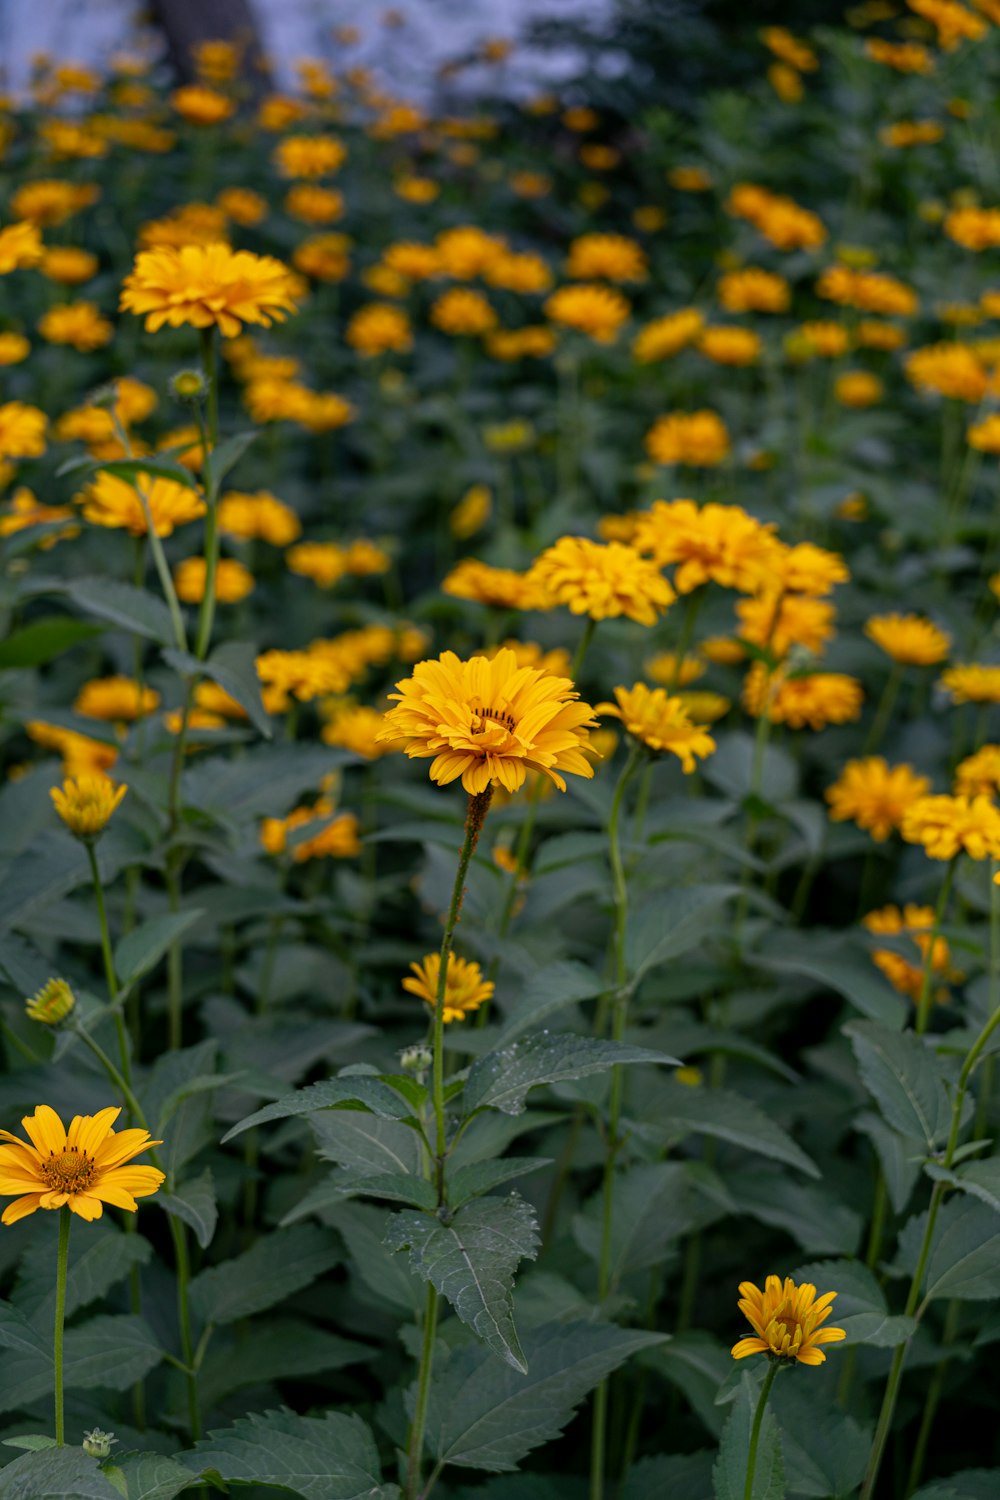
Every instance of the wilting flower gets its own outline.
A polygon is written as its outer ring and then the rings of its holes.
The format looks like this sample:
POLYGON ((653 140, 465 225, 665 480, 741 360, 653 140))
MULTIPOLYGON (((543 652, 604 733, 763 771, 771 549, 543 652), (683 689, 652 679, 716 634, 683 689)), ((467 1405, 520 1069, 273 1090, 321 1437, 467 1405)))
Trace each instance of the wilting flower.
MULTIPOLYGON (((131 483, 107 471, 101 471, 82 494, 83 514, 93 524, 105 527, 127 529, 133 537, 145 536, 148 531, 146 514, 136 489, 131 483)), ((135 475, 135 484, 141 488, 146 499, 155 534, 162 538, 170 536, 176 527, 205 515, 206 504, 199 492, 180 482, 140 472, 135 475)))
MULTIPOLYGON (((483 979, 481 968, 477 962, 459 958, 453 953, 449 953, 445 981, 445 991, 443 1001, 443 1019, 445 1023, 462 1020, 493 996, 495 983, 483 979)), ((436 1007, 437 990, 440 977, 440 953, 426 955, 422 961, 409 964, 415 977, 407 977, 402 980, 403 988, 423 1000, 433 1011, 436 1007)))
POLYGON ((977 860, 1000 857, 1000 812, 988 796, 934 795, 918 799, 905 813, 901 825, 902 837, 908 842, 922 845, 929 858, 949 860, 962 852, 977 860))
POLYGON ((903 615, 896 613, 883 616, 873 616, 864 625, 865 634, 894 661, 901 664, 924 665, 936 664, 946 658, 951 644, 950 636, 927 619, 918 615, 903 615))
POLYGON ((930 791, 931 784, 928 778, 915 772, 911 766, 904 764, 891 768, 880 755, 848 761, 838 779, 825 792, 832 821, 854 821, 860 828, 870 830, 875 841, 884 842, 892 832, 900 827, 905 814, 912 805, 930 791))
POLYGON ((797 1287, 791 1278, 781 1279, 771 1274, 766 1279, 763 1293, 751 1282, 741 1282, 739 1308, 754 1329, 754 1335, 739 1340, 732 1348, 732 1357, 739 1359, 762 1352, 772 1358, 814 1365, 822 1364, 826 1357, 821 1345, 846 1339, 845 1329, 821 1326, 830 1314, 837 1292, 829 1292, 817 1299, 815 1285, 805 1283, 797 1287))
POLYGON ((93 840, 102 834, 111 817, 126 795, 127 788, 123 784, 116 786, 105 774, 79 775, 75 780, 67 779, 61 788, 53 788, 50 794, 58 815, 74 836, 84 841, 93 840))
POLYGON ((136 1199, 154 1193, 164 1181, 164 1174, 154 1167, 130 1165, 138 1154, 162 1142, 151 1140, 147 1130, 135 1128, 115 1133, 112 1128, 122 1109, 110 1106, 93 1116, 74 1116, 67 1131, 53 1108, 42 1104, 21 1122, 30 1144, 8 1131, 0 1129, 0 1195, 15 1197, 2 1213, 2 1222, 9 1226, 40 1208, 57 1209, 65 1206, 88 1222, 102 1217, 104 1203, 133 1212, 137 1209, 136 1199))
POLYGON ((246 322, 268 326, 297 310, 289 268, 275 258, 232 249, 222 242, 204 245, 186 244, 177 249, 168 247, 140 252, 134 267, 123 283, 121 308, 144 318, 146 330, 153 333, 163 326, 209 328, 217 325, 225 338, 237 336, 246 322))
POLYGON ((547 775, 560 790, 565 790, 564 771, 590 778, 594 771, 585 757, 590 748, 586 731, 597 724, 589 705, 580 701, 570 681, 530 667, 518 667, 513 651, 501 650, 492 661, 481 655, 464 662, 451 652, 416 665, 413 677, 399 682, 380 739, 405 738, 407 756, 432 759, 430 778, 442 785, 461 777, 463 787, 471 796, 498 784, 511 793, 522 787, 529 769, 547 775))
POLYGON ((704 758, 716 750, 715 742, 702 724, 693 722, 682 699, 671 696, 662 688, 650 689, 643 683, 636 683, 630 690, 620 686, 614 689, 616 702, 597 704, 595 713, 619 718, 630 735, 655 753, 671 752, 679 757, 685 774, 696 770, 696 757, 704 758))
POLYGON ((594 621, 624 616, 650 627, 677 596, 656 565, 629 547, 616 542, 601 544, 582 537, 567 536, 560 539, 537 558, 528 573, 529 586, 534 584, 556 604, 566 605, 574 614, 587 615, 594 621))

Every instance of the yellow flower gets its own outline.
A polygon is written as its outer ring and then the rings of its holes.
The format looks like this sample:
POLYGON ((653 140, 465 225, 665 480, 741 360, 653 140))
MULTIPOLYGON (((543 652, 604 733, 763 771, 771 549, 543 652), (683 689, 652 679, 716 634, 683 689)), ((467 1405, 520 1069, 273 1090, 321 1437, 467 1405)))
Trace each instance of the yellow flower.
MULTIPOLYGON (((215 597, 219 603, 236 603, 247 597, 254 589, 255 583, 253 576, 245 566, 238 561, 223 558, 218 560, 215 579, 215 597)), ((187 604, 200 604, 204 596, 207 571, 205 557, 192 557, 182 561, 175 566, 173 573, 178 598, 187 604)))
POLYGON ((678 563, 673 582, 678 594, 688 594, 709 580, 745 592, 755 592, 767 579, 777 548, 773 525, 761 523, 740 507, 710 503, 700 508, 693 500, 681 499, 670 502, 658 501, 638 519, 634 542, 637 551, 651 554, 658 567, 678 563))
POLYGON ((564 771, 590 778, 594 771, 584 755, 589 748, 586 731, 597 724, 589 705, 580 701, 570 681, 530 667, 518 668, 514 652, 502 649, 492 661, 481 655, 464 662, 448 651, 438 659, 417 663, 413 677, 400 682, 380 738, 405 737, 410 758, 433 758, 430 778, 443 786, 460 777, 469 795, 479 794, 496 784, 513 793, 522 786, 529 770, 545 773, 560 790, 565 790, 564 771))
POLYGON ((222 209, 215 205, 206 203, 190 203, 181 206, 162 219, 148 222, 140 228, 139 243, 143 250, 170 248, 179 249, 196 244, 206 247, 217 242, 225 244, 228 240, 226 217, 222 209))
POLYGON ((970 427, 967 432, 967 441, 972 448, 994 455, 1000 455, 1000 413, 990 413, 981 422, 970 427))
POLYGON ((623 616, 650 627, 677 596, 656 565, 631 548, 616 542, 601 544, 584 538, 568 536, 562 538, 540 555, 529 570, 528 583, 550 597, 554 604, 565 604, 574 614, 587 615, 594 621, 623 616))
MULTIPOLYGON (((923 990, 924 970, 931 944, 931 933, 936 921, 933 907, 908 904, 901 910, 893 904, 870 912, 862 919, 862 924, 871 934, 910 938, 920 955, 920 963, 914 963, 896 949, 873 949, 871 956, 874 963, 898 992, 918 1003, 923 990)), ((949 978, 961 977, 950 973, 950 948, 945 938, 938 936, 934 941, 931 964, 933 972, 949 978)), ((940 1004, 948 999, 947 990, 938 990, 937 995, 940 1004)))
POLYGON ((243 187, 229 187, 219 193, 217 201, 218 207, 233 221, 244 227, 252 227, 262 222, 267 217, 268 207, 267 200, 253 190, 243 187))
POLYGON ((720 278, 717 293, 721 305, 727 310, 734 313, 757 312, 780 313, 788 310, 791 293, 788 281, 778 274, 754 267, 747 267, 726 274, 720 278))
POLYGON ((178 249, 167 247, 141 252, 123 285, 120 307, 146 319, 146 330, 153 333, 165 325, 173 327, 188 325, 198 328, 217 326, 227 339, 240 334, 244 322, 270 326, 298 308, 291 294, 291 274, 285 265, 273 257, 232 250, 224 242, 205 245, 187 244, 178 249))
POLYGON ((285 555, 286 564, 291 572, 310 579, 320 587, 326 589, 331 588, 347 571, 346 556, 343 548, 333 542, 305 541, 290 548, 285 555))
POLYGON ((697 725, 709 725, 726 716, 732 706, 731 700, 722 694, 707 690, 679 690, 675 695, 691 720, 697 725))
POLYGON ((530 609, 540 607, 551 607, 550 601, 540 595, 537 585, 529 581, 529 575, 510 569, 495 567, 473 558, 467 558, 459 561, 441 584, 442 591, 452 596, 504 609, 530 609))
POLYGON ((344 692, 350 684, 352 672, 343 660, 315 651, 291 651, 271 650, 256 657, 256 668, 260 681, 267 687, 278 689, 281 695, 290 695, 306 703, 320 696, 344 692))
POLYGON ((291 135, 279 142, 274 152, 274 159, 281 175, 288 178, 317 178, 337 172, 347 158, 347 149, 339 139, 325 134, 311 135, 291 135))
POLYGON ((547 650, 536 642, 507 639, 499 645, 485 649, 484 654, 491 660, 502 650, 513 652, 518 668, 526 667, 536 668, 558 677, 568 677, 571 670, 571 660, 569 652, 560 647, 547 650))
POLYGON ((962 851, 977 860, 1000 857, 1000 812, 986 795, 964 796, 933 795, 920 798, 906 811, 901 826, 902 837, 908 842, 922 845, 930 859, 949 860, 962 851))
POLYGON ((31 352, 31 342, 23 335, 12 331, 0 332, 0 368, 23 362, 31 352))
POLYGON ((744 683, 743 702, 747 711, 756 717, 766 713, 771 722, 788 724, 793 730, 808 727, 818 731, 830 725, 855 721, 860 715, 864 696, 861 684, 854 678, 840 673, 815 673, 791 678, 780 671, 769 674, 763 663, 755 661, 744 683))
POLYGON ((679 663, 675 651, 659 652, 645 662, 645 670, 655 683, 671 690, 689 685, 703 676, 706 669, 705 661, 698 655, 684 657, 679 663))
POLYGON ((657 362, 671 357, 690 344, 702 332, 704 321, 701 312, 694 308, 686 308, 657 319, 641 328, 632 341, 632 354, 637 363, 644 364, 657 362))
POLYGON ((932 665, 946 659, 951 643, 950 635, 920 615, 903 615, 896 613, 883 616, 873 616, 865 624, 863 632, 895 662, 913 665, 932 665))
POLYGON ((968 346, 958 343, 942 342, 913 351, 908 357, 904 367, 907 378, 919 390, 931 391, 946 397, 976 404, 982 400, 988 385, 988 372, 982 361, 968 346))
POLYGON ((106 775, 80 775, 76 780, 67 779, 61 788, 53 788, 50 795, 60 818, 74 835, 83 840, 92 840, 100 835, 125 796, 127 789, 125 785, 116 786, 106 775))
POLYGON ((616 703, 605 702, 594 707, 597 714, 619 717, 629 734, 653 751, 658 753, 671 752, 679 757, 685 774, 696 770, 696 757, 706 757, 716 749, 715 742, 703 725, 692 721, 682 700, 676 696, 670 697, 663 688, 649 689, 644 683, 637 683, 630 689, 615 687, 616 703))
POLYGON ((827 231, 818 216, 796 204, 792 199, 774 194, 756 183, 736 183, 725 204, 726 212, 736 217, 745 218, 778 248, 784 250, 816 248, 827 240, 827 231))
MULTIPOLYGON (((315 858, 354 858, 360 853, 359 824, 357 817, 351 813, 341 813, 313 836, 296 844, 291 852, 294 863, 302 863, 315 858)), ((310 810, 310 818, 329 816, 333 808, 321 802, 310 810)))
POLYGON ((655 463, 664 465, 685 464, 695 467, 710 467, 720 464, 728 457, 730 450, 729 436, 724 423, 717 413, 708 408, 690 413, 676 412, 660 417, 645 437, 645 447, 650 457, 655 463))
POLYGON ((405 241, 392 244, 383 253, 383 265, 410 281, 417 282, 436 276, 442 269, 439 251, 435 247, 415 242, 405 241))
MULTIPOLYGON (((480 966, 477 962, 460 958, 449 952, 447 964, 443 1002, 443 1019, 445 1023, 462 1020, 493 996, 495 986, 493 982, 484 980, 480 966)), ((423 1000, 433 1011, 436 1007, 437 990, 440 976, 440 953, 426 955, 421 962, 409 964, 414 976, 402 979, 403 988, 423 1000)))
POLYGON ((76 1004, 76 998, 69 984, 64 979, 52 978, 32 997, 26 1000, 25 1005, 26 1014, 29 1019, 48 1025, 55 1026, 62 1022, 71 1012, 76 1004))
POLYGON ((667 174, 668 183, 677 190, 691 192, 706 192, 711 190, 712 181, 709 175, 702 168, 695 166, 685 166, 681 165, 670 169, 667 174))
POLYGON ((12 224, 0 229, 0 275, 7 274, 19 268, 37 265, 43 259, 44 249, 36 222, 21 222, 12 224))
POLYGON ((769 26, 762 29, 760 35, 762 41, 776 56, 791 67, 803 72, 812 72, 818 68, 818 58, 812 48, 796 38, 783 27, 769 26))
POLYGON ((464 540, 472 536, 484 526, 489 519, 492 508, 492 493, 487 485, 473 485, 465 493, 460 501, 452 510, 449 517, 449 529, 457 539, 464 540))
POLYGON ((630 304, 621 293, 598 284, 580 283, 559 288, 545 301, 544 311, 549 320, 581 333, 600 343, 610 343, 614 341, 621 326, 630 316, 630 304))
POLYGON ((240 540, 260 539, 276 546, 287 546, 301 535, 301 524, 295 511, 268 491, 259 491, 254 494, 230 491, 221 498, 218 510, 218 525, 223 533, 240 540))
POLYGON ((25 730, 31 740, 44 748, 55 750, 62 756, 64 776, 96 776, 114 766, 119 754, 115 747, 76 732, 34 720, 25 722, 25 730))
MULTIPOLYGON (((79 211, 97 201, 100 196, 100 188, 94 183, 73 184, 59 179, 36 179, 25 183, 12 195, 9 208, 16 219, 28 220, 31 224, 43 227, 57 227, 79 211)), ((21 229, 22 225, 11 225, 10 229, 21 229)), ((35 262, 21 261, 26 264, 35 262)))
POLYGON ((284 199, 284 208, 288 214, 306 224, 321 225, 332 223, 341 218, 344 212, 344 197, 338 190, 321 187, 312 183, 300 183, 290 188, 284 199))
POLYGON ((883 398, 884 390, 882 382, 874 375, 864 370, 851 370, 843 373, 837 378, 834 388, 835 398, 843 405, 851 408, 862 409, 876 404, 883 398))
POLYGON ((730 326, 717 326, 705 329, 697 341, 697 347, 702 354, 717 363, 725 365, 742 366, 753 364, 759 359, 762 347, 761 337, 752 330, 730 326))
POLYGON ((403 201, 420 204, 432 202, 438 197, 440 190, 438 184, 429 178, 408 174, 396 179, 393 184, 393 190, 403 201))
POLYGON ((871 60, 903 73, 928 74, 935 68, 934 58, 924 46, 914 42, 894 43, 878 38, 870 38, 865 43, 865 51, 871 60))
POLYGON ((543 325, 527 325, 515 330, 495 330, 486 336, 485 347, 490 356, 499 360, 510 362, 524 358, 545 358, 553 352, 556 346, 556 336, 552 330, 543 325))
POLYGON ((849 570, 840 555, 811 543, 805 542, 789 546, 775 542, 772 564, 772 577, 769 581, 772 587, 817 597, 827 595, 835 585, 850 580, 849 570))
POLYGON ((189 123, 199 125, 212 125, 219 124, 231 117, 235 110, 235 103, 224 94, 201 84, 191 84, 175 90, 171 96, 171 103, 176 111, 189 123))
POLYGON ((444 231, 437 236, 435 243, 438 272, 463 281, 483 274, 492 262, 507 251, 506 242, 501 238, 487 234, 476 226, 464 225, 444 231))
POLYGON ((904 764, 890 768, 883 757, 874 756, 848 761, 838 779, 824 793, 830 805, 830 816, 833 821, 853 821, 859 827, 870 831, 876 842, 884 842, 894 830, 900 828, 904 814, 919 799, 927 795, 931 786, 930 779, 915 772, 911 766, 904 764))
POLYGON ((847 330, 838 323, 824 320, 817 320, 802 324, 796 331, 796 335, 802 339, 813 354, 829 358, 836 358, 846 352, 850 342, 847 330))
POLYGON ((155 690, 129 677, 116 675, 100 679, 93 679, 84 684, 73 703, 74 710, 81 715, 114 722, 131 722, 154 711, 159 704, 160 696, 155 690))
POLYGON ((455 336, 474 336, 488 332, 497 325, 496 311, 484 295, 472 289, 457 287, 444 292, 433 304, 430 313, 431 322, 442 331, 455 336))
POLYGON ((320 735, 323 742, 331 746, 348 750, 368 760, 378 759, 395 748, 391 743, 381 743, 377 737, 386 724, 384 714, 374 708, 334 699, 330 704, 321 704, 321 712, 326 721, 320 735))
POLYGON ((800 595, 769 591, 755 597, 737 601, 736 612, 740 621, 739 638, 780 658, 786 656, 794 644, 818 653, 834 633, 835 610, 832 605, 822 600, 800 595))
POLYGON ((403 309, 384 303, 371 303, 360 308, 351 318, 345 333, 346 341, 364 357, 376 356, 388 352, 408 352, 413 346, 412 332, 408 316, 403 309))
POLYGON ((646 279, 647 269, 646 257, 642 247, 633 240, 617 234, 591 233, 579 237, 571 241, 565 269, 567 276, 575 280, 641 281, 646 279))
POLYGON ((766 74, 768 80, 779 99, 786 103, 798 103, 804 95, 804 87, 800 74, 793 68, 782 62, 775 62, 768 67, 766 74))
POLYGON ((863 319, 857 325, 855 331, 856 341, 859 346, 873 348, 882 351, 891 351, 903 347, 907 340, 906 332, 894 324, 872 319, 863 319))
POLYGON ((37 408, 15 400, 0 406, 0 461, 11 459, 40 456, 46 450, 45 435, 47 420, 45 413, 37 408))
POLYGON ((983 703, 1000 703, 1000 666, 969 664, 955 666, 946 670, 940 680, 940 684, 958 704, 974 702, 983 703))
POLYGON ((1000 745, 987 744, 961 762, 956 769, 954 787, 956 794, 969 796, 984 795, 995 797, 1000 789, 1000 745))
POLYGON ((113 325, 106 319, 102 317, 96 304, 89 301, 56 305, 49 309, 38 322, 38 331, 48 343, 69 345, 81 352, 91 352, 109 343, 114 333, 113 325))
POLYGON ((6 1131, 0 1131, 0 1195, 16 1198, 3 1211, 2 1222, 9 1226, 40 1208, 57 1209, 65 1205, 87 1222, 102 1217, 104 1203, 135 1213, 137 1198, 153 1194, 164 1181, 164 1173, 152 1167, 129 1165, 138 1154, 162 1142, 151 1140, 147 1130, 135 1128, 115 1133, 112 1128, 122 1109, 110 1106, 93 1116, 74 1116, 67 1131, 55 1111, 43 1104, 21 1122, 31 1144, 6 1131))
MULTIPOLYGON (((146 535, 148 530, 146 518, 138 493, 131 483, 106 471, 101 471, 82 494, 84 517, 93 524, 114 529, 125 528, 135 537, 146 535)), ((134 482, 142 488, 148 504, 155 534, 162 538, 170 536, 176 527, 205 515, 206 505, 199 492, 177 481, 138 472, 134 482)))
POLYGON ((822 1364, 826 1358, 822 1345, 843 1340, 847 1337, 845 1329, 821 1326, 830 1314, 837 1292, 829 1292, 817 1299, 815 1285, 805 1283, 797 1287, 790 1277, 782 1280, 771 1274, 766 1279, 763 1293, 751 1282, 740 1283, 739 1308, 754 1330, 754 1336, 741 1339, 733 1346, 732 1354, 737 1360, 759 1352, 784 1361, 795 1361, 814 1366, 822 1364))
POLYGON ((85 249, 71 246, 57 246, 46 249, 41 265, 42 273, 51 280, 68 285, 77 285, 92 279, 99 269, 98 257, 85 249))

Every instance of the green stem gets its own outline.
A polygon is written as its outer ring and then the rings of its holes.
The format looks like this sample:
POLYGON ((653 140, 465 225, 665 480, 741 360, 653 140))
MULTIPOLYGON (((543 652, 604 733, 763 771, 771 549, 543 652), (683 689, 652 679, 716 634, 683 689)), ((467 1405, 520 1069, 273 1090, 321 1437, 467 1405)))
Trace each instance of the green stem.
POLYGON ((904 672, 903 664, 894 660, 888 675, 864 749, 864 755, 869 756, 875 754, 880 746, 893 712, 904 672))
POLYGON ((71 1222, 69 1206, 64 1206, 59 1211, 59 1233, 57 1257, 53 1355, 54 1365, 54 1411, 56 1444, 60 1447, 65 1445, 63 1383, 63 1343, 69 1242, 71 1222))
POLYGON ((932 997, 934 955, 955 872, 956 861, 953 857, 948 864, 939 894, 935 910, 934 920, 923 965, 922 979, 915 1024, 916 1033, 921 1036, 926 1031, 929 1020, 932 997))
POLYGON ((189 1262, 185 1226, 174 1214, 168 1214, 168 1220, 174 1246, 177 1275, 177 1296, 178 1320, 183 1361, 188 1371, 186 1378, 190 1435, 193 1443, 201 1438, 201 1423, 191 1324, 190 1307, 188 1291, 190 1276, 189 1262))
POLYGON ((744 1491, 744 1500, 752 1500, 758 1447, 764 1413, 772 1385, 780 1365, 772 1359, 764 1379, 754 1416, 751 1431, 747 1465, 747 1473, 744 1491))
POLYGON ((127 1031, 121 1010, 115 1006, 119 991, 113 958, 103 887, 94 844, 90 841, 86 845, 91 871, 99 924, 102 954, 109 997, 112 1004, 123 1077, 130 1082, 131 1070, 127 1031))
POLYGON ((423 1440, 430 1390, 438 1312, 438 1294, 434 1284, 427 1282, 423 1334, 418 1380, 418 1391, 409 1451, 407 1488, 408 1500, 419 1500, 423 1440), (419 1435, 419 1447, 416 1441, 419 1435))
MULTIPOLYGON (((937 1363, 927 1393, 920 1427, 914 1451, 905 1492, 907 1496, 911 1495, 919 1483, 926 1457, 928 1445, 950 1362, 950 1357, 946 1354, 937 1363)), ((956 1298, 948 1304, 942 1336, 942 1347, 946 1349, 953 1343, 958 1327, 961 1304, 956 1298)))

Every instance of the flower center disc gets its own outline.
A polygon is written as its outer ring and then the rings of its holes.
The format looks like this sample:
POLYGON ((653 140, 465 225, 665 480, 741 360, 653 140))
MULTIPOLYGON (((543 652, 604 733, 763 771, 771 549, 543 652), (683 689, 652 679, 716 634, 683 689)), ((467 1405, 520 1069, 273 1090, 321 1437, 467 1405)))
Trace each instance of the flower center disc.
POLYGON ((94 1176, 95 1164, 85 1153, 80 1153, 74 1148, 69 1148, 58 1156, 53 1155, 41 1168, 42 1175, 50 1190, 70 1193, 83 1191, 90 1186, 94 1176))

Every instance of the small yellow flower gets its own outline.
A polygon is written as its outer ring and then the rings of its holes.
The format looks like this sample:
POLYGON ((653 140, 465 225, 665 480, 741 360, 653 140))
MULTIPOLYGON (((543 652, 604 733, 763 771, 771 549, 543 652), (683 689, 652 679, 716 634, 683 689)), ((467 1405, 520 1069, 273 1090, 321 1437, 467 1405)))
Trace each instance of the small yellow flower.
POLYGON ((76 1004, 76 998, 69 984, 64 979, 52 978, 32 997, 25 1002, 27 1018, 43 1024, 54 1026, 62 1022, 71 1012, 76 1004))
POLYGON ((39 456, 44 453, 46 445, 45 438, 47 418, 44 412, 37 408, 15 400, 0 406, 0 462, 11 459, 39 456))
MULTIPOLYGON (((495 983, 483 979, 481 968, 477 962, 462 959, 449 952, 446 974, 443 1007, 443 1019, 445 1023, 462 1020, 493 996, 495 983)), ((423 1000, 433 1011, 436 1007, 437 988, 440 976, 440 954, 429 954, 422 961, 409 964, 414 976, 402 979, 403 988, 423 1000)))
POLYGON ((956 766, 954 788, 957 794, 969 796, 984 795, 995 797, 1000 789, 1000 745, 987 744, 956 766))
POLYGON ((160 694, 150 687, 124 675, 115 675, 110 677, 90 680, 83 685, 73 703, 74 710, 79 714, 112 722, 131 722, 154 711, 160 703, 160 694))
POLYGON ((843 1340, 847 1337, 845 1329, 821 1326, 830 1314, 837 1292, 829 1292, 817 1299, 815 1286, 807 1283, 798 1286, 789 1278, 781 1279, 771 1274, 766 1279, 763 1293, 751 1282, 741 1282, 739 1308, 754 1330, 754 1336, 741 1339, 733 1346, 732 1355, 737 1360, 759 1352, 784 1361, 795 1361, 810 1365, 820 1365, 827 1359, 821 1345, 843 1340))
POLYGON ((235 109, 233 101, 225 95, 205 85, 191 84, 175 90, 171 96, 171 102, 174 108, 188 123, 206 126, 219 124, 231 117, 235 109))
POLYGON ((567 276, 575 280, 641 281, 646 279, 647 271, 646 257, 642 247, 633 240, 617 234, 593 233, 578 237, 571 242, 565 269, 567 276))
POLYGON ((495 310, 483 294, 469 288, 455 287, 445 292, 433 304, 430 313, 431 322, 444 332, 454 336, 474 336, 487 333, 497 325, 497 316, 495 310))
POLYGON ((286 547, 301 535, 301 524, 295 511, 268 491, 249 493, 230 491, 222 496, 218 510, 218 522, 220 530, 227 535, 243 541, 259 539, 275 546, 286 547))
POLYGON ((544 311, 549 320, 586 335, 596 342, 608 344, 614 341, 621 326, 630 316, 631 308, 629 302, 621 293, 599 284, 581 283, 558 288, 545 302, 544 311))
POLYGON ((281 175, 288 178, 317 178, 337 172, 347 158, 347 150, 341 141, 329 134, 288 136, 279 143, 274 152, 274 159, 281 175))
POLYGON ((721 305, 727 310, 735 313, 756 312, 779 313, 787 311, 790 304, 791 290, 788 281, 778 274, 754 267, 746 267, 726 274, 720 278, 717 293, 721 305))
POLYGON ((638 515, 633 545, 641 552, 651 554, 658 567, 677 564, 673 584, 679 594, 687 594, 709 581, 744 592, 756 592, 770 576, 779 548, 772 523, 762 523, 738 506, 709 503, 701 507, 688 498, 655 502, 648 512, 638 515))
POLYGON ((743 705, 754 716, 765 714, 772 723, 787 723, 792 729, 810 728, 818 732, 831 724, 851 722, 860 717, 864 695, 861 682, 846 674, 823 672, 791 677, 780 671, 769 673, 762 662, 755 662, 748 673, 743 690, 743 705))
POLYGON ((584 538, 568 536, 562 538, 540 555, 528 572, 529 586, 534 584, 556 604, 566 605, 574 614, 587 615, 595 621, 622 616, 651 627, 675 598, 674 590, 654 564, 629 547, 617 542, 602 544, 584 538))
POLYGON ((758 361, 762 350, 762 342, 759 335, 752 330, 733 326, 716 326, 704 329, 697 342, 697 349, 706 357, 719 364, 737 367, 749 365, 758 361))
POLYGON ((902 837, 908 842, 922 845, 930 859, 949 860, 961 852, 977 860, 1000 857, 1000 812, 987 795, 963 796, 933 795, 918 799, 905 813, 901 825, 902 837))
POLYGON ((223 242, 183 245, 178 249, 167 246, 141 252, 123 284, 120 307, 144 318, 147 332, 155 332, 163 326, 207 328, 217 325, 224 337, 233 338, 241 332, 244 323, 270 325, 298 309, 292 294, 292 277, 287 267, 275 258, 232 249, 223 242))
POLYGON ((492 508, 492 493, 487 485, 478 484, 470 487, 459 502, 453 509, 449 517, 449 529, 458 540, 466 540, 481 529, 489 519, 492 508))
POLYGON ((632 354, 637 363, 644 364, 662 361, 675 355, 694 341, 704 328, 703 314, 695 308, 685 308, 655 320, 641 328, 632 341, 632 354))
POLYGON ((983 703, 1000 703, 1000 666, 973 664, 964 664, 949 668, 941 675, 940 684, 958 704, 974 702, 983 703))
POLYGON ((837 378, 834 388, 835 399, 842 405, 856 409, 863 409, 876 404, 883 398, 884 388, 880 379, 869 372, 861 370, 851 370, 843 373, 837 378))
POLYGON ((94 839, 102 834, 111 817, 126 795, 127 787, 123 784, 116 786, 106 775, 79 775, 75 780, 67 779, 61 788, 53 788, 50 794, 59 816, 75 837, 85 841, 94 839))
POLYGON ((905 814, 914 803, 929 793, 932 784, 928 778, 917 773, 907 764, 890 767, 883 757, 874 756, 848 761, 838 779, 825 792, 832 821, 854 821, 860 828, 870 830, 876 842, 884 842, 893 831, 900 827, 905 814))
POLYGON ((409 318, 403 309, 384 303, 370 303, 356 311, 348 324, 345 336, 347 342, 364 357, 371 357, 390 352, 404 353, 412 349, 413 339, 409 318))
POLYGON ((4 1130, 0 1132, 0 1195, 16 1199, 3 1210, 2 1222, 9 1226, 39 1209, 58 1209, 65 1206, 88 1222, 102 1217, 104 1203, 132 1212, 137 1211, 136 1199, 155 1193, 164 1180, 164 1174, 154 1167, 131 1164, 138 1154, 162 1142, 151 1140, 147 1130, 135 1128, 115 1133, 112 1128, 122 1109, 110 1106, 93 1116, 74 1116, 67 1130, 52 1107, 41 1105, 21 1122, 30 1142, 4 1130))
POLYGON ((681 699, 669 696, 663 688, 649 689, 644 683, 637 683, 630 689, 619 687, 614 688, 616 703, 606 702, 595 706, 595 713, 619 718, 629 734, 656 753, 670 752, 680 758, 684 772, 689 774, 696 769, 696 758, 709 756, 717 746, 704 725, 693 723, 681 699))
POLYGON ((675 412, 660 417, 646 435, 645 446, 650 457, 655 463, 663 465, 684 464, 694 467, 711 467, 720 464, 728 457, 730 450, 729 434, 721 417, 709 408, 689 413, 675 412))
MULTIPOLYGON (((215 597, 219 603, 237 603, 247 597, 254 589, 255 583, 253 576, 245 566, 236 560, 223 558, 218 560, 215 578, 215 597)), ((204 557, 192 557, 178 563, 173 570, 175 585, 179 599, 188 604, 200 604, 204 596, 207 573, 207 566, 204 557)))
MULTIPOLYGON (((125 529, 138 538, 148 533, 146 514, 136 489, 131 483, 107 471, 101 471, 82 494, 83 515, 93 524, 114 529, 125 529)), ((205 515, 206 503, 197 491, 180 482, 140 472, 136 475, 135 484, 141 486, 146 497, 155 534, 162 538, 170 536, 176 527, 205 515)))
POLYGON ((946 659, 951 643, 951 637, 927 618, 917 615, 903 615, 896 613, 883 616, 873 616, 864 625, 865 634, 894 661, 901 664, 920 665, 932 665, 946 659))

